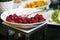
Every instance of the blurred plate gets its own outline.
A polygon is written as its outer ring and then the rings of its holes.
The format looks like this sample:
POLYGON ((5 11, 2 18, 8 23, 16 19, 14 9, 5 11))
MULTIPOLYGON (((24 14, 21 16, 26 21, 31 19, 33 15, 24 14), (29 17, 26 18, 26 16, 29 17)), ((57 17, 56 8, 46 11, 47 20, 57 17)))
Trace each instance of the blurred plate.
MULTIPOLYGON (((41 8, 39 9, 45 8, 45 7, 50 5, 50 0, 30 0, 22 2, 21 3, 19 7, 20 8, 24 8, 24 6, 28 3, 35 1, 44 1, 48 2, 48 5, 42 6, 43 7, 39 7, 36 9, 41 8)), ((27 9, 27 8, 26 7, 26 9, 27 9)), ((33 9, 33 8, 32 7, 32 9, 33 9)))
POLYGON ((47 24, 54 25, 60 25, 60 24, 53 21, 52 22, 52 18, 51 18, 54 11, 55 10, 51 10, 47 12, 49 14, 45 15, 48 17, 46 17, 48 21, 47 20, 47 24))
MULTIPOLYGON (((17 8, 19 9, 14 9, 9 11, 3 12, 1 15, 1 19, 5 22, 12 25, 16 25, 17 27, 24 28, 29 28, 36 27, 41 24, 47 22, 45 21, 36 23, 26 24, 22 24, 14 23, 6 21, 6 17, 12 14, 23 15, 31 13, 38 11, 39 10, 33 9, 35 10, 30 9, 29 11, 29 9, 25 9, 21 8, 22 9, 17 8)), ((42 14, 42 13, 41 12, 41 14, 42 14)))

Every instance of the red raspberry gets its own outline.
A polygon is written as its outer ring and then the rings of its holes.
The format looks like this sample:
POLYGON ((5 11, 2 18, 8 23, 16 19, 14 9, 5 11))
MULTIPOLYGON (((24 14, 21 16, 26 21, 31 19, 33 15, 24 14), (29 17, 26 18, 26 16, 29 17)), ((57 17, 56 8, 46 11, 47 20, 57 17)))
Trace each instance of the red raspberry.
POLYGON ((39 19, 34 19, 38 22, 39 19))
POLYGON ((10 20, 10 22, 15 23, 17 23, 13 20, 10 20))
POLYGON ((27 20, 24 20, 24 23, 27 23, 27 20))
POLYGON ((36 19, 38 19, 39 15, 40 14, 37 14, 33 17, 36 19))
POLYGON ((44 17, 42 16, 44 15, 39 15, 38 19, 39 17, 39 19, 44 17))
POLYGON ((25 18, 27 21, 27 23, 31 23, 31 19, 29 18, 25 18))
POLYGON ((12 18, 14 19, 18 19, 18 16, 15 14, 13 14, 12 18))
POLYGON ((36 23, 37 22, 33 16, 31 19, 32 23, 36 23))
POLYGON ((19 20, 16 22, 21 23, 22 23, 22 20, 19 20))
POLYGON ((27 19, 28 23, 32 23, 31 18, 29 18, 27 19))
POLYGON ((12 19, 8 16, 7 15, 6 21, 8 21, 12 19))
POLYGON ((18 16, 18 19, 22 19, 22 16, 18 16))
POLYGON ((11 18, 13 21, 15 19, 13 15, 11 18))
POLYGON ((13 14, 13 16, 18 16, 15 14, 13 14))
POLYGON ((26 17, 25 17, 26 20, 30 19, 26 17))
POLYGON ((45 21, 45 19, 43 18, 38 21, 41 22, 45 21))
POLYGON ((13 16, 11 15, 7 16, 10 18, 13 16))
POLYGON ((23 23, 27 23, 27 21, 23 16, 22 19, 23 23))
POLYGON ((18 24, 18 20, 14 20, 16 24, 17 22, 18 24))

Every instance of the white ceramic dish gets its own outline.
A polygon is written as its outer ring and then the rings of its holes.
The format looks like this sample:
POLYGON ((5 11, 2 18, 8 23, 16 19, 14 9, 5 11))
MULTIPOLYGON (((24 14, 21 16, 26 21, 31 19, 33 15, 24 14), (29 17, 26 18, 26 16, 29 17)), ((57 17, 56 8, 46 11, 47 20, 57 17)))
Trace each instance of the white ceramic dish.
MULTIPOLYGON (((55 10, 51 10, 47 12, 49 14, 45 15, 48 17, 46 17, 48 21, 47 20, 47 24, 54 25, 60 25, 60 24, 57 23, 51 20, 53 19, 51 18, 54 11, 55 10)), ((58 18, 59 20, 59 17, 58 18)))
MULTIPOLYGON (((19 8, 25 8, 23 7, 27 4, 25 3, 29 3, 35 1, 44 1, 48 2, 48 5, 43 6, 41 7, 37 7, 40 9, 45 8, 45 7, 50 5, 50 0, 27 0, 29 1, 25 1, 20 4, 19 8)), ((33 9, 33 8, 32 7, 32 9, 33 9)))
MULTIPOLYGON (((4 12, 1 14, 1 18, 3 21, 12 25, 16 25, 17 27, 24 28, 29 28, 36 27, 41 24, 47 21, 37 23, 27 24, 23 24, 13 23, 6 21, 6 17, 10 15, 16 13, 14 14, 20 15, 24 15, 28 13, 29 14, 37 11, 39 10, 33 9, 28 10, 30 9, 21 9, 17 8, 19 9, 15 9, 8 11, 4 12)), ((43 14, 43 16, 44 16, 44 15, 43 14)), ((30 17, 31 17, 31 16, 30 15, 30 17)))

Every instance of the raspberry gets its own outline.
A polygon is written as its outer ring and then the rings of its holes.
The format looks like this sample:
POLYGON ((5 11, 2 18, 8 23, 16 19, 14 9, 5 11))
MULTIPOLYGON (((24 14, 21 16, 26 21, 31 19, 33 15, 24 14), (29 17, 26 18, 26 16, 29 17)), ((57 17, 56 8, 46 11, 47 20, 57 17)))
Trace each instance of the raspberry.
POLYGON ((27 19, 28 23, 32 23, 31 18, 29 18, 27 19))
POLYGON ((36 14, 34 17, 36 20, 39 16, 39 14, 36 14))
POLYGON ((24 20, 24 23, 27 23, 27 20, 24 20))
POLYGON ((13 20, 9 20, 13 23, 17 23, 13 20))
POLYGON ((11 18, 13 21, 15 19, 13 15, 11 18))
POLYGON ((15 14, 14 13, 12 17, 15 19, 18 19, 18 16, 15 14))
POLYGON ((43 18, 38 21, 41 22, 45 21, 45 19, 43 18))
POLYGON ((36 23, 37 22, 34 18, 33 16, 31 19, 32 23, 36 23))
POLYGON ((12 15, 16 17, 18 15, 14 14, 12 15))
POLYGON ((11 19, 8 15, 6 19, 8 21, 10 21, 11 19))
POLYGON ((13 16, 11 15, 7 16, 7 17, 11 18, 13 16))
POLYGON ((41 15, 40 14, 38 18, 39 18, 39 19, 44 17, 41 15))
POLYGON ((19 20, 16 22, 21 23, 22 23, 22 20, 19 20))
POLYGON ((26 20, 30 19, 26 17, 25 17, 26 20))
POLYGON ((18 19, 21 19, 23 17, 19 16, 18 15, 18 19))
POLYGON ((22 19, 23 23, 27 23, 27 21, 23 16, 22 19))
POLYGON ((34 20, 38 21, 36 22, 38 22, 39 19, 38 18, 34 20))
POLYGON ((19 21, 15 20, 14 19, 15 23, 19 23, 17 22, 19 21))

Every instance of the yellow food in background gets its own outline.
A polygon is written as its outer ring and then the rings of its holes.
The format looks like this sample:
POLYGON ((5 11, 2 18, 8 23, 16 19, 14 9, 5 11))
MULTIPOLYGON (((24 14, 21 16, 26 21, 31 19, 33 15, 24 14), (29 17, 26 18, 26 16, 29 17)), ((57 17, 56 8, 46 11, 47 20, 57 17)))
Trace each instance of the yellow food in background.
POLYGON ((37 1, 29 3, 28 3, 23 7, 26 8, 34 8, 41 7, 49 4, 47 3, 49 2, 41 1, 37 1))
POLYGON ((14 3, 20 3, 22 1, 20 0, 13 0, 14 3))

